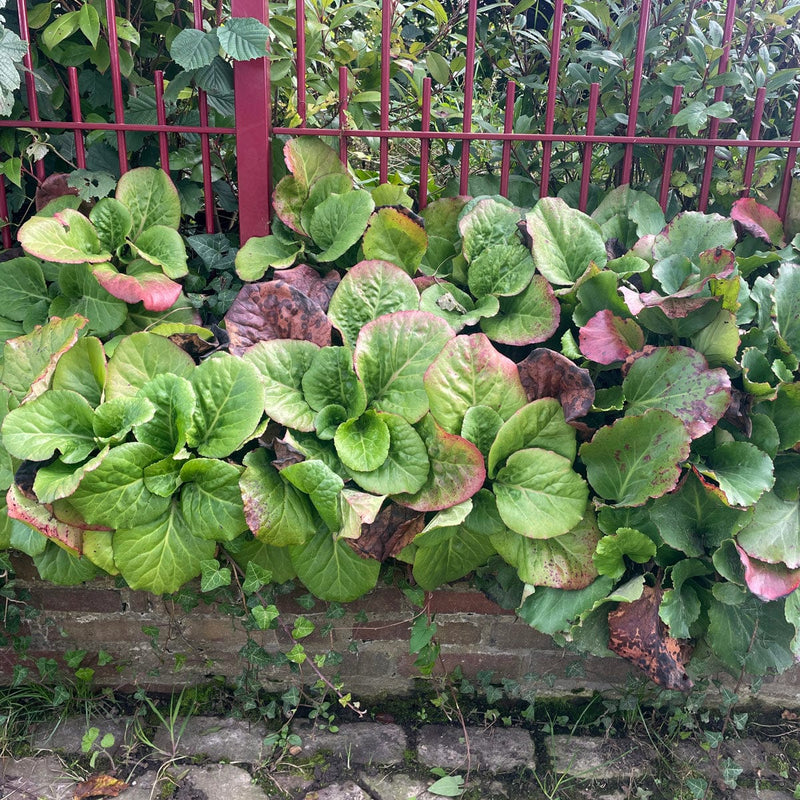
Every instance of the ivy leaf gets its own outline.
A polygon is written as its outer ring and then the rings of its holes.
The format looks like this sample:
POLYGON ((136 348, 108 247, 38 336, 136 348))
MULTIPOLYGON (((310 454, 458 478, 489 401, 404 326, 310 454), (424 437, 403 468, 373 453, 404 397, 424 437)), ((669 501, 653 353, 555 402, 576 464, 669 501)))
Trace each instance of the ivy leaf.
POLYGON ((588 488, 585 482, 572 468, 572 461, 550 451, 532 448, 517 451, 508 458, 504 467, 497 473, 494 483, 498 512, 507 526, 518 533, 537 539, 546 539, 566 533, 583 518, 588 500, 588 488))
POLYGON ((231 571, 228 567, 222 568, 217 560, 212 558, 201 562, 201 592, 208 592, 213 591, 218 588, 230 585, 232 577, 231 571))
POLYGON ((666 411, 651 409, 641 416, 628 416, 598 431, 590 442, 581 446, 580 455, 586 467, 588 481, 600 496, 624 506, 641 506, 651 497, 658 497, 672 490, 678 482, 681 464, 688 457, 690 440, 686 428, 679 419, 666 411))
POLYGON ((424 374, 424 385, 434 419, 449 433, 460 433, 466 411, 476 406, 486 406, 496 411, 502 419, 507 419, 524 405, 527 399, 515 363, 497 352, 484 334, 475 334, 467 336, 458 336, 448 342, 424 374))

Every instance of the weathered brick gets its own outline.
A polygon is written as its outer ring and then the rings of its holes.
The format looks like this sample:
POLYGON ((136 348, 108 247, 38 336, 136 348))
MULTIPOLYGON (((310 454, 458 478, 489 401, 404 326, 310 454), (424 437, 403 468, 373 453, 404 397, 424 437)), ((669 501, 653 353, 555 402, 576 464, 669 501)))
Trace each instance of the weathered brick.
POLYGON ((557 649, 551 637, 541 633, 515 617, 503 616, 481 621, 482 636, 481 641, 482 645, 503 650, 535 649, 540 650, 550 650, 557 649))
POLYGON ((440 589, 430 594, 429 608, 432 613, 470 613, 488 615, 513 615, 513 611, 503 609, 481 593, 474 590, 458 589, 440 589))
POLYGON ((121 612, 123 608, 119 590, 76 587, 52 587, 41 584, 30 589, 31 598, 30 603, 37 608, 50 611, 89 612, 103 612, 108 613, 121 612))
MULTIPOLYGON (((478 672, 487 671, 495 671, 497 677, 517 676, 526 673, 525 664, 519 656, 514 655, 490 653, 449 651, 441 653, 433 674, 449 673, 459 666, 464 676, 468 678, 475 678, 478 672)), ((398 671, 401 676, 419 677, 420 673, 414 665, 415 655, 404 655, 398 662, 398 671)))

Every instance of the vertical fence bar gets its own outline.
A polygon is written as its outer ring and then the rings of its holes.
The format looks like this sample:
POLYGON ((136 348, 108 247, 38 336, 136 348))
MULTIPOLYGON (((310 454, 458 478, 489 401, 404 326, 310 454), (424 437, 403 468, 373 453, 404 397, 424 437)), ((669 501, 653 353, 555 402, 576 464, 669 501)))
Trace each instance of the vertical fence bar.
MULTIPOLYGON (((472 124, 476 38, 477 14, 477 0, 469 0, 467 26, 467 45, 464 90, 464 102, 462 131, 466 133, 471 132, 472 124)), ((462 148, 460 168, 459 189, 460 194, 464 195, 468 193, 470 145, 469 140, 462 138, 462 148)))
MULTIPOLYGON (((508 191, 510 172, 511 140, 504 140, 502 148, 501 164, 500 193, 503 197, 508 197, 508 191)), ((509 134, 513 132, 513 128, 515 93, 516 85, 514 81, 509 81, 506 86, 506 94, 503 132, 509 134)))
MULTIPOLYGON (((340 66, 338 74, 339 110, 339 128, 340 132, 339 143, 339 158, 342 163, 346 165, 348 158, 348 139, 346 134, 347 126, 346 113, 348 106, 348 74, 346 66, 340 66)), ((384 182, 382 178, 380 182, 384 182)))
MULTIPOLYGON (((204 191, 205 229, 207 233, 214 233, 215 204, 212 183, 212 177, 210 143, 210 136, 206 133, 200 133, 204 191)), ((198 89, 198 103, 201 127, 209 128, 209 118, 207 93, 198 89)), ((202 8, 202 0, 193 0, 193 15, 194 27, 199 30, 203 29, 202 8)))
MULTIPOLYGON (((579 200, 579 211, 585 211, 587 206, 592 164, 593 153, 592 151, 593 147, 591 143, 587 141, 584 146, 584 150, 581 177, 579 200)), ((600 83, 592 83, 590 89, 589 106, 587 119, 586 132, 588 136, 594 135, 595 129, 600 86, 600 83)))
MULTIPOLYGON (((23 59, 23 64, 25 68, 25 81, 30 117, 33 122, 40 120, 31 52, 30 47, 31 41, 27 15, 26 0, 18 0, 17 4, 21 39, 25 42, 27 49, 23 59)), ((45 170, 44 163, 40 159, 35 166, 36 175, 40 182, 45 179, 45 170)))
MULTIPOLYGON (((751 140, 759 138, 765 103, 766 91, 766 87, 760 87, 757 91, 755 102, 754 113, 751 126, 750 137, 751 140)), ((744 197, 748 196, 751 188, 756 156, 756 148, 748 146, 743 178, 743 189, 740 195, 744 197)))
MULTIPOLYGON (((116 25, 116 7, 115 0, 106 0, 106 9, 108 24, 108 33, 114 110, 115 122, 124 125, 124 103, 122 91, 122 78, 120 65, 119 48, 116 25)), ((125 174, 128 168, 128 163, 126 141, 124 131, 120 130, 116 133, 120 174, 125 174)))
MULTIPOLYGON (((778 210, 778 214, 785 223, 786 220, 793 178, 792 173, 796 163, 798 148, 788 148, 784 174, 782 183, 778 210)), ((790 139, 795 141, 800 139, 800 95, 798 98, 795 109, 795 115, 790 139)))
POLYGON ((0 236, 4 250, 12 247, 12 241, 10 225, 10 218, 8 209, 4 177, 0 177, 0 225, 2 226, 0 236))
MULTIPOLYGON (((82 121, 77 69, 74 67, 68 67, 68 81, 72 121, 78 123, 82 121)), ((74 132, 74 137, 76 153, 76 162, 79 169, 86 169, 86 156, 82 131, 76 129, 74 132)))
MULTIPOLYGON (((154 74, 155 98, 156 102, 157 120, 159 125, 166 125, 166 110, 164 102, 164 78, 162 70, 156 70, 154 74)), ((165 172, 169 173, 169 153, 168 134, 162 130, 159 134, 160 161, 161 167, 165 172)))
MULTIPOLYGON (((639 7, 640 17, 637 38, 637 43, 634 66, 634 73, 628 115, 627 136, 635 136, 636 132, 642 80, 643 80, 644 58, 650 11, 650 0, 641 0, 639 7)), ((634 145, 631 143, 626 145, 623 163, 621 180, 622 186, 631 182, 634 145)))
POLYGON ((304 128, 307 123, 306 78, 306 29, 305 0, 296 0, 296 74, 297 96, 297 112, 300 119, 300 127, 304 128))
MULTIPOLYGON (((546 112, 545 121, 545 133, 551 135, 554 131, 554 122, 560 52, 560 41, 563 28, 564 6, 564 0, 555 0, 552 22, 553 27, 551 41, 546 112)), ((547 197, 550 176, 552 153, 552 142, 546 140, 543 144, 540 190, 540 197, 547 197)))
POLYGON ((382 0, 381 47, 380 126, 381 130, 379 134, 379 183, 385 183, 388 179, 388 139, 383 135, 389 128, 390 75, 391 61, 391 23, 394 5, 393 0, 382 0))
MULTIPOLYGON (((424 137, 420 144, 420 163, 419 196, 418 204, 420 209, 424 209, 427 205, 428 189, 428 179, 430 148, 430 140, 424 137)), ((422 93, 421 124, 421 132, 430 132, 432 81, 430 77, 423 78, 422 93)))
MULTIPOLYGON (((665 214, 667 212, 669 188, 671 181, 671 177, 674 154, 676 145, 672 144, 667 144, 665 152, 664 166, 662 172, 662 179, 659 200, 661 207, 665 214)), ((675 86, 673 90, 672 100, 670 112, 673 117, 680 109, 683 87, 681 86, 675 86)), ((677 126, 673 125, 669 130, 668 134, 669 138, 676 138, 677 134, 677 126)))
MULTIPOLYGON (((240 228, 240 238, 242 245, 252 236, 263 236, 269 233, 271 216, 270 199, 272 190, 271 179, 271 101, 269 67, 269 59, 266 57, 234 63, 237 174, 240 228)), ((232 14, 236 17, 253 17, 268 25, 269 15, 268 0, 232 0, 232 14)))
MULTIPOLYGON (((727 72, 731 46, 733 29, 737 4, 736 0, 728 0, 723 33, 723 51, 720 57, 718 75, 727 72)), ((698 210, 704 212, 707 208, 709 197, 715 150, 715 146, 709 146, 706 151, 704 167, 698 203, 698 210)), ((712 117, 707 134, 709 138, 717 138, 720 124, 719 119, 712 117)), ((723 101, 725 86, 719 86, 715 89, 714 102, 723 101)))

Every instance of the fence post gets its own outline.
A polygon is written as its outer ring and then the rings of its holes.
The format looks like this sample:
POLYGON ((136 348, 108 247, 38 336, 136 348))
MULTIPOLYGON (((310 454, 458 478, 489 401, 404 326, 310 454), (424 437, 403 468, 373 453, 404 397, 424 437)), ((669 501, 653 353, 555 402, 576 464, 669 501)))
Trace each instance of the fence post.
MULTIPOLYGON (((237 173, 240 228, 241 243, 254 236, 263 236, 269 233, 270 220, 271 174, 271 105, 269 59, 265 57, 248 61, 236 62, 234 66, 237 173)), ((268 25, 269 0, 232 0, 232 15, 236 17, 253 17, 268 25)))

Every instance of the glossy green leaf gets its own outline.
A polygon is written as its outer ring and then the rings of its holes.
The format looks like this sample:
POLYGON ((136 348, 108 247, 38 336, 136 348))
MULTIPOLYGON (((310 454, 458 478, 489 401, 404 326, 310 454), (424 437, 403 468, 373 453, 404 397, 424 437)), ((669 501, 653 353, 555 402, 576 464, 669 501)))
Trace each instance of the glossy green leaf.
POLYGON ((331 298, 328 310, 328 316, 332 323, 341 333, 346 343, 353 347, 362 327, 371 321, 385 314, 397 311, 415 310, 419 304, 419 292, 410 277, 400 268, 385 261, 362 261, 350 269, 342 279, 331 298))
POLYGON ((390 439, 389 430, 385 422, 373 409, 356 418, 350 419, 337 428, 334 439, 337 454, 347 468, 362 472, 369 472, 381 466, 388 456, 390 439))
POLYGON ((774 286, 774 298, 777 328, 781 336, 788 345, 795 357, 800 358, 800 265, 784 262, 779 269, 774 286))
POLYGON ((800 442, 800 383, 781 384, 773 401, 760 403, 755 407, 759 415, 766 415, 774 424, 779 436, 779 446, 781 450, 787 450, 792 448, 800 442))
POLYGON ((518 224, 521 219, 520 210, 503 197, 485 197, 476 199, 464 208, 458 220, 458 230, 462 238, 462 252, 468 262, 491 246, 508 244, 510 240, 518 239, 518 224))
POLYGON ((178 491, 182 482, 180 476, 181 471, 187 462, 184 458, 178 459, 170 456, 154 462, 143 469, 145 487, 151 492, 161 497, 170 497, 178 491))
POLYGON ((686 428, 678 418, 662 410, 652 409, 641 416, 629 416, 616 421, 613 425, 601 428, 589 443, 583 444, 580 449, 580 456, 587 469, 587 478, 594 490, 603 498, 627 506, 643 505, 649 497, 658 497, 672 490, 678 482, 681 463, 688 457, 690 440, 686 428))
POLYGON ((429 404, 423 383, 423 377, 427 368, 454 334, 445 321, 424 312, 402 311, 385 315, 367 324, 359 334, 354 354, 355 369, 366 389, 369 402, 377 410, 398 414, 414 424, 428 412, 429 404))
POLYGON ((106 360, 101 341, 94 337, 83 337, 61 356, 53 373, 51 385, 53 389, 62 389, 74 391, 81 395, 94 407, 100 404, 106 377, 106 360))
POLYGON ((284 155, 286 164, 295 179, 304 187, 308 188, 317 180, 325 175, 346 173, 347 169, 340 160, 337 152, 317 138, 311 137, 296 137, 289 140, 284 146, 284 155))
POLYGON ((536 448, 552 451, 570 461, 574 460, 576 452, 575 429, 565 422, 563 409, 559 401, 553 398, 542 398, 524 406, 506 421, 500 429, 490 450, 487 464, 490 477, 494 477, 498 468, 513 453, 523 449, 536 448))
POLYGON ((554 334, 558 327, 560 316, 560 307, 550 284, 542 275, 535 275, 529 284, 521 293, 511 297, 500 298, 499 312, 491 317, 485 317, 480 320, 481 329, 491 339, 502 344, 521 345, 536 343, 544 341, 554 334))
POLYGON ((362 237, 366 229, 368 221, 374 209, 374 205, 370 193, 363 190, 354 190, 342 195, 332 195, 317 206, 312 221, 309 234, 321 251, 316 257, 319 262, 332 262, 341 256, 362 237))
POLYGON ((38 261, 32 258, 23 258, 13 258, 0 264, 0 301, 2 301, 3 314, 6 318, 16 321, 24 321, 30 314, 32 308, 39 308, 44 315, 50 303, 50 298, 42 269, 38 261))
POLYGON ((214 540, 198 537, 193 531, 176 504, 170 503, 168 509, 161 516, 145 525, 118 529, 114 537, 114 561, 131 589, 148 591, 157 594, 173 593, 186 582, 200 575, 202 562, 213 558, 216 547, 214 540))
POLYGON ((413 494, 421 489, 427 481, 430 469, 427 447, 415 429, 401 417, 393 414, 379 413, 378 417, 386 426, 389 433, 389 444, 386 458, 376 469, 369 471, 347 470, 354 481, 366 491, 381 495, 389 495, 403 493, 413 494))
POLYGON ((454 526, 439 529, 434 533, 420 539, 414 562, 413 573, 416 583, 427 591, 431 591, 440 585, 461 578, 486 563, 495 551, 491 537, 470 531, 462 527, 454 526))
POLYGON ((312 459, 289 465, 280 471, 281 477, 305 494, 309 495, 312 503, 322 519, 331 531, 335 533, 340 529, 342 522, 339 506, 339 498, 344 486, 343 480, 321 461, 312 459))
POLYGON ((164 171, 150 167, 138 167, 125 173, 118 181, 115 197, 129 210, 132 220, 131 238, 136 242, 143 232, 155 225, 161 225, 178 230, 181 214, 180 200, 177 189, 169 177, 164 171))
POLYGON ((510 529, 530 538, 545 539, 560 535, 572 529, 584 516, 588 498, 588 488, 584 480, 574 471, 570 460, 550 451, 533 448, 516 451, 508 458, 505 465, 496 475, 493 488, 497 499, 498 512, 505 523, 510 529))
POLYGON ((32 558, 42 580, 57 585, 78 585, 91 580, 98 575, 99 571, 93 563, 85 558, 80 558, 52 542, 48 542, 44 552, 32 558))
POLYGON ((195 369, 190 378, 197 401, 193 417, 193 425, 187 435, 188 443, 201 455, 214 458, 226 457, 241 446, 253 433, 262 416, 264 407, 263 389, 257 370, 250 362, 231 356, 209 358, 195 369))
POLYGON ((186 248, 181 235, 171 227, 156 224, 147 228, 131 243, 131 247, 142 259, 155 266, 160 267, 167 276, 172 279, 183 277, 188 273, 186 248))
POLYGON ((244 281, 260 281, 269 268, 282 269, 293 265, 298 255, 302 252, 302 247, 284 242, 275 235, 269 235, 262 237, 251 237, 236 253, 235 263, 237 275, 244 281))
POLYGON ((542 198, 526 216, 527 229, 532 241, 532 254, 534 263, 539 272, 555 285, 571 285, 581 277, 592 263, 601 268, 606 264, 605 242, 599 225, 586 215, 576 209, 571 208, 560 198, 542 198))
POLYGON ((625 557, 638 564, 646 563, 656 555, 656 544, 642 532, 632 528, 620 527, 613 535, 605 536, 598 541, 594 558, 594 563, 599 574, 608 575, 615 580, 622 577, 626 569, 625 557))
POLYGON ((269 28, 261 22, 251 17, 230 17, 217 31, 219 42, 223 50, 236 61, 248 60, 265 57, 270 33, 269 28))
POLYGON ((131 215, 126 206, 114 198, 104 197, 97 202, 90 211, 89 217, 97 232, 98 237, 104 249, 114 252, 123 245, 132 228, 133 222, 131 215))
POLYGON ((800 567, 800 506, 797 502, 782 500, 772 492, 763 495, 756 505, 752 520, 738 533, 737 543, 752 557, 771 564, 782 563, 792 569, 800 567))
POLYGON ((144 469, 159 459, 161 455, 147 444, 133 442, 120 445, 112 449, 97 469, 86 474, 77 490, 70 496, 70 503, 90 525, 99 525, 114 528, 142 526, 161 516, 167 510, 170 500, 151 493, 145 486, 144 469))
POLYGON ((349 347, 325 347, 315 352, 311 363, 301 378, 304 399, 313 410, 320 411, 329 405, 338 405, 345 408, 348 418, 353 418, 362 414, 366 408, 367 404, 365 389, 357 377, 353 368, 353 356, 349 347))
POLYGON ((301 545, 317 531, 318 523, 308 497, 283 480, 276 469, 270 465, 270 454, 264 449, 258 449, 246 454, 244 461, 246 468, 240 480, 240 487, 243 501, 245 518, 251 531, 261 542, 280 547, 292 544, 301 545))
POLYGON ((112 444, 120 443, 135 426, 143 424, 152 419, 156 412, 156 407, 148 398, 141 395, 133 397, 121 397, 110 400, 100 405, 95 411, 93 423, 94 433, 98 440, 112 444))
POLYGON ((396 265, 412 276, 417 272, 427 248, 427 236, 422 225, 396 208, 386 207, 377 210, 371 218, 365 233, 362 246, 365 258, 372 260, 383 260, 396 265))
POLYGON ((505 420, 525 404, 527 398, 514 362, 497 352, 487 337, 481 333, 468 336, 457 336, 447 343, 424 374, 424 385, 431 412, 438 423, 449 433, 460 433, 465 413, 471 406, 482 405, 493 409, 505 420))
POLYGON ((101 286, 88 264, 66 264, 60 268, 58 281, 61 292, 52 302, 49 309, 50 315, 62 317, 77 314, 88 319, 87 332, 100 336, 106 336, 121 327, 128 315, 128 309, 125 302, 113 296, 101 286))
POLYGON ((604 240, 617 239, 624 248, 629 249, 643 236, 659 234, 666 224, 664 214, 657 200, 646 192, 633 190, 629 185, 623 185, 612 190, 606 195, 590 217, 601 226, 604 240))
POLYGON ((60 452, 65 463, 75 464, 87 458, 91 452, 97 448, 94 437, 93 425, 94 413, 88 402, 81 396, 69 390, 51 390, 7 413, 2 425, 3 445, 10 454, 18 458, 41 461, 51 458, 56 451, 60 452))
POLYGON ((136 425, 135 434, 138 441, 148 444, 164 455, 171 455, 177 453, 187 441, 187 433, 191 426, 197 402, 195 393, 189 380, 177 375, 167 373, 159 375, 147 382, 136 396, 146 398, 154 405, 155 413, 152 418, 136 425))
POLYGON ((672 255, 683 255, 690 259, 696 258, 699 253, 720 247, 731 250, 737 239, 733 221, 716 214, 705 214, 697 212, 683 212, 675 217, 663 231, 654 237, 652 247, 652 256, 657 262, 672 255))
POLYGON ((151 333, 139 332, 123 339, 118 345, 108 363, 105 391, 107 399, 134 395, 152 379, 163 373, 172 373, 190 380, 196 366, 188 354, 168 339, 151 333))
POLYGON ((180 508, 182 516, 195 536, 216 541, 230 541, 248 529, 244 516, 242 497, 239 487, 239 480, 243 468, 221 460, 197 458, 186 461, 180 472, 180 478, 183 483, 180 498, 180 508))
POLYGON ((670 412, 684 423, 692 439, 709 432, 721 418, 730 403, 730 379, 725 369, 709 369, 705 358, 697 352, 685 347, 660 347, 646 353, 635 360, 623 381, 623 390, 627 403, 626 416, 640 416, 650 409, 657 409, 670 412))
POLYGON ((699 471, 717 482, 730 505, 743 507, 756 503, 763 493, 771 489, 774 482, 772 458, 753 444, 746 442, 726 442, 717 446, 705 459, 705 467, 699 466, 699 471))
POLYGON ((676 638, 688 639, 691 635, 690 626, 700 617, 702 606, 696 588, 696 582, 690 579, 707 576, 711 571, 708 563, 697 559, 685 559, 676 563, 670 570, 672 588, 665 590, 659 609, 659 617, 669 627, 670 635, 676 638))
POLYGON ((503 419, 496 410, 487 406, 479 405, 470 408, 465 412, 464 417, 459 435, 476 445, 484 457, 488 456, 491 447, 503 423, 503 419))
POLYGON ((468 281, 469 289, 473 296, 480 298, 487 295, 509 296, 519 294, 530 282, 534 274, 535 266, 530 253, 520 242, 516 242, 493 245, 482 250, 474 256, 468 270, 468 281))
POLYGON ((51 217, 34 216, 19 229, 17 236, 25 251, 46 261, 53 261, 61 263, 102 263, 111 260, 111 253, 103 249, 94 226, 84 215, 72 209, 64 209, 51 217))
POLYGON ((434 314, 446 320, 457 334, 465 326, 475 325, 483 317, 491 317, 496 315, 500 308, 500 303, 497 297, 493 295, 488 295, 476 301, 452 283, 442 281, 434 284, 425 289, 420 296, 419 301, 420 310, 434 314))
POLYGON ((37 470, 33 486, 34 492, 40 503, 52 503, 57 500, 70 496, 78 486, 85 474, 97 468, 107 455, 110 448, 106 447, 87 461, 79 465, 65 463, 59 459, 43 466, 37 470))

